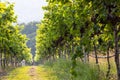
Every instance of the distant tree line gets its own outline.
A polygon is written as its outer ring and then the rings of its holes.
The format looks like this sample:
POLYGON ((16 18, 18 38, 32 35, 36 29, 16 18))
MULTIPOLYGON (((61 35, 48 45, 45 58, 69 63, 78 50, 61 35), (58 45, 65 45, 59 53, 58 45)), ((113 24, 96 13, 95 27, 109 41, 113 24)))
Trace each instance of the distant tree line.
POLYGON ((26 34, 29 39, 27 43, 27 45, 30 49, 31 47, 31 52, 34 57, 36 49, 35 46, 36 40, 35 39, 36 35, 37 25, 39 22, 35 21, 27 23, 22 23, 18 25, 23 25, 23 28, 21 32, 22 34, 26 34))

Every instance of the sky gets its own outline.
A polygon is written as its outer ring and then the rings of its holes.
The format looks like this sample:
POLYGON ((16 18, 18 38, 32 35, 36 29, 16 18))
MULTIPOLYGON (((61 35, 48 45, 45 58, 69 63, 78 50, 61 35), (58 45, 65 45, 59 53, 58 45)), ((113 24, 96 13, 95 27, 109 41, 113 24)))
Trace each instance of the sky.
POLYGON ((16 3, 15 4, 14 8, 15 12, 15 13, 18 17, 17 21, 19 22, 17 23, 24 23, 22 22, 27 23, 33 21, 41 21, 41 19, 42 19, 44 15, 44 11, 42 10, 42 6, 44 6, 48 4, 44 1, 46 0, 8 0, 7 1, 16 3))

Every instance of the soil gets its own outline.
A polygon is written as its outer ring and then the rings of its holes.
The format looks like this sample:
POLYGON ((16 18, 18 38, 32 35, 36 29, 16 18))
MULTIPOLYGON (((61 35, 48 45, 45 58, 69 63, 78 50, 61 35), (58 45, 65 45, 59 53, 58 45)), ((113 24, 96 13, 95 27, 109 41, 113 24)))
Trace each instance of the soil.
POLYGON ((31 80, 40 80, 42 79, 39 79, 38 75, 36 71, 37 66, 36 68, 36 66, 32 66, 29 70, 29 72, 28 73, 31 78, 31 80))

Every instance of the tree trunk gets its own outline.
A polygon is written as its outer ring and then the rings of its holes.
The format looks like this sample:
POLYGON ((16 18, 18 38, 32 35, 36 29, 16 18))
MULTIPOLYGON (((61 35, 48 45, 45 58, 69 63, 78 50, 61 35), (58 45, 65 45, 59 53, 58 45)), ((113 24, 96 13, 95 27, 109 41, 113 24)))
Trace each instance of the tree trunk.
POLYGON ((70 60, 70 52, 71 54, 70 45, 67 49, 68 60, 69 58, 70 60))
POLYGON ((13 61, 14 67, 16 67, 16 63, 15 65, 16 61, 16 55, 14 55, 14 60, 13 61))
POLYGON ((96 60, 96 64, 98 64, 98 59, 96 47, 95 43, 93 43, 94 47, 95 58, 96 60))
POLYGON ((3 65, 4 70, 6 66, 6 52, 4 48, 3 51, 4 49, 3 53, 4 51, 4 56, 3 65))
POLYGON ((71 50, 71 54, 75 54, 74 47, 72 43, 71 50))
POLYGON ((66 46, 65 54, 66 52, 65 56, 66 54, 66 59, 68 59, 68 48, 66 46))
POLYGON ((118 38, 117 31, 117 27, 115 27, 114 30, 114 38, 115 48, 114 46, 115 52, 115 62, 117 70, 117 76, 118 78, 116 79, 120 80, 120 67, 119 60, 119 56, 118 49, 119 51, 118 44, 118 38))
POLYGON ((11 66, 14 67, 14 62, 13 58, 14 60, 12 53, 10 57, 11 57, 11 66))
POLYGON ((109 80, 110 77, 109 77, 111 66, 110 65, 109 54, 109 50, 110 44, 108 43, 107 53, 107 57, 108 69, 106 76, 106 79, 109 80))
POLYGON ((64 45, 63 49, 62 53, 63 51, 63 58, 66 59, 67 58, 66 55, 66 47, 64 45))
POLYGON ((61 48, 59 48, 58 51, 58 57, 61 58, 61 48))
POLYGON ((89 51, 87 55, 88 62, 89 64, 89 51))
POLYGON ((2 51, 0 46, 0 65, 2 68, 2 51))
POLYGON ((3 66, 3 62, 2 55, 3 53, 1 49, 1 56, 0 54, 1 60, 1 68, 3 66))
POLYGON ((6 53, 4 53, 5 55, 4 54, 5 63, 5 67, 7 67, 7 51, 6 48, 4 52, 6 53))
POLYGON ((95 54, 96 64, 98 68, 99 72, 100 70, 100 68, 98 63, 100 63, 98 61, 97 50, 95 43, 93 43, 94 45, 94 50, 95 54))
POLYGON ((83 49, 84 59, 84 63, 88 62, 87 61, 87 52, 85 51, 85 47, 83 45, 83 49))
POLYGON ((55 61, 55 54, 53 52, 52 56, 53 54, 53 61, 55 61))

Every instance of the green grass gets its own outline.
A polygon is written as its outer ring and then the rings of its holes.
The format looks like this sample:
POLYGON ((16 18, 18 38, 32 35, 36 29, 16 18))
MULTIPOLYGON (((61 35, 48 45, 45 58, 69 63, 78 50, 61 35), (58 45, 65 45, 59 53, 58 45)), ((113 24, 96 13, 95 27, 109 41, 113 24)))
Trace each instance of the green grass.
MULTIPOLYGON (((69 60, 63 59, 59 59, 53 62, 48 62, 44 65, 36 66, 29 66, 21 67, 14 69, 13 70, 9 72, 9 74, 1 79, 0 80, 71 80, 71 72, 70 74, 71 68, 71 61, 69 60), (33 68, 36 70, 34 72, 33 70, 34 76, 31 76, 31 75, 30 71, 32 67, 33 68)), ((101 61, 100 64, 100 70, 101 70, 99 73, 97 66, 92 63, 88 64, 82 63, 79 61, 77 61, 77 65, 75 69, 77 76, 74 77, 73 80, 106 80, 105 77, 107 69, 107 64, 105 63, 101 63, 104 62, 106 61, 101 61)), ((115 69, 115 63, 114 65, 112 61, 111 62, 111 79, 109 80, 117 80, 113 77, 117 77, 115 76, 114 76, 116 72, 115 69)))
MULTIPOLYGON (((64 59, 60 59, 55 62, 48 62, 44 65, 48 66, 46 68, 48 69, 49 68, 54 71, 53 75, 57 76, 57 79, 55 80, 71 80, 71 76, 70 72, 71 66, 71 61, 69 60, 64 59)), ((104 78, 100 79, 99 77, 99 73, 96 66, 88 64, 80 63, 82 62, 77 62, 77 65, 75 69, 77 76, 73 78, 75 79, 72 80, 101 80, 104 78)))
POLYGON ((8 76, 4 77, 5 80, 30 80, 30 77, 28 73, 26 72, 28 72, 30 67, 28 66, 24 67, 17 68, 10 72, 8 76))
POLYGON ((37 71, 37 72, 39 76, 37 77, 41 77, 41 80, 57 80, 57 76, 53 75, 53 70, 52 70, 48 68, 43 66, 39 66, 36 71, 37 71))
POLYGON ((58 80, 55 78, 57 77, 51 74, 53 73, 52 70, 45 68, 42 66, 24 66, 26 67, 21 67, 14 69, 10 72, 9 73, 8 75, 1 78, 0 80, 58 80))

